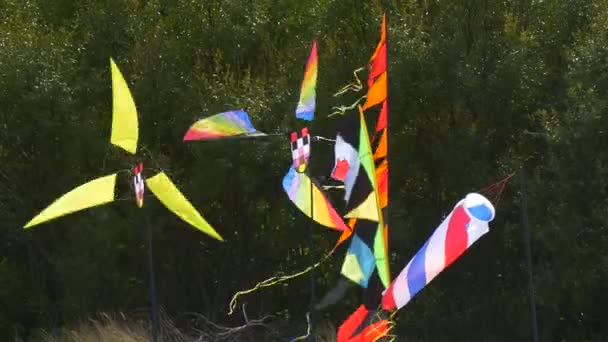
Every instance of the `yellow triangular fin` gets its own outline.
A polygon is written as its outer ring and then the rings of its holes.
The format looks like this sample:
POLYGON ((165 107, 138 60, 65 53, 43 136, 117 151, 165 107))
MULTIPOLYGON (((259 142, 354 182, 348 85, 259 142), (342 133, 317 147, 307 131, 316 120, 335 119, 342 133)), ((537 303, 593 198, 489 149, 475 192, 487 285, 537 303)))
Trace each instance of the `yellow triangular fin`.
POLYGON ((185 197, 163 171, 146 180, 146 184, 151 191, 160 201, 160 202, 172 212, 186 222, 207 234, 221 241, 223 241, 222 237, 218 234, 185 197))
POLYGON ((137 110, 133 98, 126 82, 122 74, 114 61, 110 59, 111 64, 112 84, 113 108, 112 122, 111 143, 119 147, 132 154, 136 154, 138 137, 138 121, 137 110))
POLYGON ((358 206, 352 210, 343 217, 348 218, 358 218, 365 219, 378 222, 379 221, 379 217, 377 203, 376 194, 373 190, 364 201, 358 206))
POLYGON ((81 210, 111 202, 114 200, 114 193, 117 173, 92 180, 73 189, 56 200, 25 225, 24 228, 28 228, 59 217, 81 210))

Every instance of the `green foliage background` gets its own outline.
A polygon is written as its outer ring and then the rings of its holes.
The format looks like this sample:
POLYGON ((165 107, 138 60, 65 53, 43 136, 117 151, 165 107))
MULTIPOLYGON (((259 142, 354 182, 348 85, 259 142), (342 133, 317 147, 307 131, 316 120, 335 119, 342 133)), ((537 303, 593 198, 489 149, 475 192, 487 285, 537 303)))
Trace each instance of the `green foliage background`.
MULTIPOLYGON (((288 201, 279 183, 290 162, 287 142, 240 141, 184 144, 180 140, 188 126, 200 117, 232 108, 247 108, 260 131, 285 132, 298 126, 293 111, 310 42, 317 37, 320 57, 317 114, 312 130, 331 137, 336 120, 324 118, 332 106, 346 103, 355 97, 333 98, 330 94, 351 79, 351 71, 366 63, 378 39, 381 13, 388 15, 391 188, 391 265, 396 275, 459 198, 522 168, 528 173, 533 260, 541 341, 599 341, 607 339, 608 273, 607 201, 608 144, 608 4, 602 0, 493 1, 233 0, 182 1, 144 0, 0 0, 0 307, 0 338, 28 337, 36 328, 53 329, 102 312, 131 311, 147 307, 143 214, 128 200, 63 218, 25 232, 20 227, 53 199, 81 182, 143 161, 148 169, 165 169, 227 242, 215 242, 169 215, 154 199, 146 199, 145 210, 153 222, 159 301, 170 315, 196 311, 224 324, 239 324, 242 317, 227 317, 227 303, 233 293, 277 273, 302 269, 329 250, 338 235, 314 226, 313 249, 308 242, 312 225, 288 201), (137 160, 109 144, 111 118, 110 55, 118 62, 133 92, 140 114, 140 155, 137 160)), ((398 314, 396 332, 400 340, 433 341, 515 341, 531 339, 518 183, 514 178, 505 191, 490 233, 398 314)), ((307 277, 246 297, 249 316, 277 313, 291 323, 286 329, 299 334, 310 299, 307 277)), ((342 251, 315 273, 316 295, 322 294, 338 281, 342 251)), ((345 300, 314 318, 338 324, 357 306, 361 293, 353 288, 345 300)), ((331 169, 332 146, 315 147, 315 171, 324 176, 331 169)), ((131 196, 124 180, 118 197, 131 196)))

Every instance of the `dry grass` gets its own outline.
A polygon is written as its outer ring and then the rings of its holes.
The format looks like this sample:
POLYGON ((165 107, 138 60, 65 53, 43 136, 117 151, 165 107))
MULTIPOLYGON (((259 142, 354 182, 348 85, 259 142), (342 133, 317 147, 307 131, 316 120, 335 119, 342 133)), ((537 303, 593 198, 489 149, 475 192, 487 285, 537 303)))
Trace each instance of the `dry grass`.
MULTIPOLYGON (((247 321, 244 325, 233 327, 226 327, 213 323, 200 314, 192 314, 189 326, 190 336, 177 329, 171 320, 165 315, 161 313, 161 329, 162 333, 159 340, 165 342, 191 342, 214 341, 218 342, 237 341, 282 341, 287 339, 284 335, 293 335, 293 331, 289 332, 290 327, 287 322, 279 320, 266 322, 269 318, 247 321)), ((123 314, 100 314, 95 318, 81 321, 77 324, 51 331, 42 330, 26 341, 31 342, 148 342, 152 340, 150 325, 146 317, 138 319, 131 316, 127 317, 123 314)), ((318 342, 336 342, 336 329, 330 322, 319 322, 313 332, 318 342)), ((14 342, 25 342, 18 338, 14 342)))
POLYGON ((72 327, 63 328, 57 331, 51 332, 43 331, 33 340, 43 342, 90 342, 96 341, 103 342, 109 341, 132 342, 147 342, 151 340, 151 336, 146 323, 141 321, 129 322, 123 316, 113 317, 104 314, 98 319, 92 319, 80 323, 72 327))
MULTIPOLYGON (((122 314, 114 315, 100 314, 98 318, 81 322, 74 326, 62 328, 52 332, 42 331, 29 341, 42 342, 148 342, 152 340, 151 333, 148 321, 128 319, 122 314)), ((189 337, 184 335, 175 328, 169 320, 163 319, 162 342, 175 342, 192 341, 189 337)))
POLYGON ((334 342, 337 340, 336 331, 336 327, 328 321, 325 321, 318 324, 316 329, 314 333, 315 337, 315 341, 320 342, 334 342))

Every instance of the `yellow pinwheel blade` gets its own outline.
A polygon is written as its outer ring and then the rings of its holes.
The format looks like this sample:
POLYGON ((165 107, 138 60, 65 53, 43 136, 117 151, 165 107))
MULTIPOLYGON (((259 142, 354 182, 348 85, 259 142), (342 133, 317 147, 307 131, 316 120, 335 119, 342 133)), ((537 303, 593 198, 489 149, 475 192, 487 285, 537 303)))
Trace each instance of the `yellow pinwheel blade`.
POLYGON ((110 59, 111 64, 112 84, 113 106, 113 113, 111 139, 111 143, 119 147, 132 154, 136 154, 138 137, 138 123, 137 110, 129 88, 122 74, 114 61, 110 59))
POLYGON ((147 186, 163 205, 183 220, 193 226, 205 233, 223 242, 223 239, 200 214, 177 188, 164 172, 161 172, 146 180, 147 186))
POLYGON ((81 210, 108 203, 113 201, 117 174, 113 174, 107 176, 101 177, 88 182, 77 187, 56 200, 25 225, 24 228, 28 228, 59 217, 81 210))

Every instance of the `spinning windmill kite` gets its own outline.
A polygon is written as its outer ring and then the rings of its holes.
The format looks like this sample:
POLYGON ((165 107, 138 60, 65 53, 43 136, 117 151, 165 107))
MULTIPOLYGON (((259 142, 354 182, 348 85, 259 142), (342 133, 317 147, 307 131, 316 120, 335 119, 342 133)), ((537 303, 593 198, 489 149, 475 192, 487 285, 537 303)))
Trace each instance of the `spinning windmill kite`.
MULTIPOLYGON (((334 208, 323 191, 319 183, 310 176, 308 168, 311 152, 311 145, 315 137, 311 136, 308 128, 305 127, 289 134, 292 164, 282 181, 282 185, 289 198, 301 212, 316 222, 329 228, 343 232, 351 230, 334 208)), ((284 134, 267 134, 257 131, 251 122, 247 113, 242 110, 235 110, 214 115, 203 119, 193 124, 184 136, 184 140, 198 140, 254 138, 268 136, 284 136, 284 134)), ((295 112, 296 118, 307 121, 313 120, 315 109, 316 85, 318 70, 317 45, 315 40, 307 62, 299 99, 295 112)), ((325 258, 302 271, 291 275, 272 277, 261 282, 250 289, 237 292, 233 297, 229 306, 229 315, 233 312, 236 306, 237 298, 241 295, 253 292, 260 288, 272 286, 280 282, 295 278, 309 272, 320 264, 333 253, 335 247, 325 258)))
MULTIPOLYGON (((307 168, 310 156, 312 137, 306 127, 290 134, 290 143, 293 163, 283 179, 283 187, 289 198, 304 214, 319 223, 329 228, 342 231, 349 230, 340 216, 333 207, 321 189, 320 185, 309 176, 307 168)), ((254 138, 272 136, 283 136, 283 134, 267 134, 257 131, 253 125, 247 113, 243 110, 233 110, 214 115, 200 120, 193 124, 185 134, 184 141, 199 140, 232 139, 254 138)), ((308 121, 313 120, 315 108, 315 93, 318 65, 316 40, 312 47, 307 63, 298 103, 295 113, 297 118, 308 121)))
MULTIPOLYGON (((144 183, 148 186, 153 194, 172 212, 183 220, 196 228, 218 240, 222 240, 221 236, 214 230, 178 189, 164 172, 160 172, 147 179, 142 176, 144 164, 140 163, 133 168, 133 182, 137 207, 143 207, 144 183)), ((112 202, 115 198, 115 189, 118 173, 113 173, 90 181, 77 187, 60 197, 27 223, 24 228, 28 228, 71 213, 112 202)), ((135 154, 137 149, 138 135, 138 124, 137 109, 125 79, 111 58, 113 109, 112 129, 110 142, 131 154, 135 154)))

